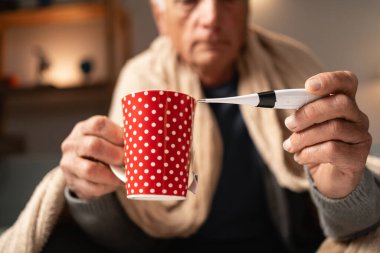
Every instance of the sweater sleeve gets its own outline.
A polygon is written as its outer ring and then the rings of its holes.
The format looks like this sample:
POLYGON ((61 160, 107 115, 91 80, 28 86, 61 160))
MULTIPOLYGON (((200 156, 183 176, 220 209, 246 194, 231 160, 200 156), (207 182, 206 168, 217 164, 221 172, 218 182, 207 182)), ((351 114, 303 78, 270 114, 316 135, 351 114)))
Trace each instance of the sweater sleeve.
POLYGON ((334 199, 328 198, 322 195, 315 186, 310 174, 306 169, 311 185, 311 195, 313 200, 317 207, 322 228, 325 234, 330 237, 340 240, 346 240, 353 239, 370 231, 379 226, 380 222, 380 181, 370 171, 366 169, 359 184, 353 192, 344 198, 340 199, 334 199))
POLYGON ((112 193, 90 201, 76 198, 66 186, 65 191, 65 198, 72 216, 75 221, 88 236, 99 244, 111 250, 126 252, 144 252, 163 247, 168 243, 167 241, 153 238, 144 233, 139 227, 130 220, 120 205, 115 194, 112 193))

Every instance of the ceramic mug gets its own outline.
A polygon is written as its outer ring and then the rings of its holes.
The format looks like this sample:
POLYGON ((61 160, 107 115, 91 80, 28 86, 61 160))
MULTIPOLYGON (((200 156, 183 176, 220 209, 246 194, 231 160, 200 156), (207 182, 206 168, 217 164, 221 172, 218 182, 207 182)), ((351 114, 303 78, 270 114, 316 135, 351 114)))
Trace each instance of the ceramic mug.
POLYGON ((186 199, 188 189, 193 187, 189 185, 189 173, 191 160, 192 128, 196 103, 195 99, 186 94, 178 92, 165 90, 147 90, 133 93, 126 95, 122 99, 124 142, 124 168, 120 168, 111 166, 112 170, 119 179, 125 182, 127 198, 131 199, 148 200, 182 200, 186 199))

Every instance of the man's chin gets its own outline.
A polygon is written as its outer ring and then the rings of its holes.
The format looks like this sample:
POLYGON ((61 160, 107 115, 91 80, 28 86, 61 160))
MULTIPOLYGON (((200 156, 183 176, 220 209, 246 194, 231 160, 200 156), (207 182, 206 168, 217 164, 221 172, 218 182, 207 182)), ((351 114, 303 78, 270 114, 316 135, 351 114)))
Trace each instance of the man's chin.
POLYGON ((195 60, 194 62, 201 66, 213 66, 215 67, 220 64, 223 64, 227 59, 226 55, 221 52, 206 52, 208 53, 203 53, 203 54, 199 56, 194 59, 195 60))

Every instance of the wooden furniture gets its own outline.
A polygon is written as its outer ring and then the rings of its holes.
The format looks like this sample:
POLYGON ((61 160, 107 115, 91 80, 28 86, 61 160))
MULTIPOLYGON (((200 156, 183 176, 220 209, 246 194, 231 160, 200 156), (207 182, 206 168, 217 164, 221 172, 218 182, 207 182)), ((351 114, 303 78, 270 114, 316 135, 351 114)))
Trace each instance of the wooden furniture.
POLYGON ((105 22, 105 28, 101 38, 105 40, 106 50, 106 61, 107 75, 104 82, 85 87, 57 89, 50 87, 39 87, 24 89, 2 89, 1 93, 0 114, 0 156, 21 151, 32 152, 36 151, 41 152, 59 150, 59 144, 76 121, 95 114, 106 114, 109 106, 114 85, 121 68, 130 55, 130 32, 128 15, 119 0, 98 0, 93 2, 82 2, 51 5, 47 7, 0 12, 0 80, 3 73, 4 47, 4 38, 8 29, 20 27, 30 27, 59 24, 68 24, 73 25, 85 22, 100 21, 105 22), (35 139, 34 133, 26 126, 31 124, 40 126, 39 132, 50 132, 49 137, 52 141, 39 143, 35 139), (57 122, 62 116, 66 117, 65 121, 58 124, 55 131, 48 127, 51 122, 57 122), (27 114, 29 119, 24 119, 27 114))
POLYGON ((102 1, 66 4, 58 4, 47 7, 32 9, 24 9, 4 12, 0 12, 0 77, 3 73, 4 43, 3 43, 6 30, 16 27, 26 27, 39 26, 55 24, 76 24, 82 22, 90 22, 96 20, 103 20, 106 25, 105 33, 103 37, 105 41, 107 49, 106 53, 107 57, 106 62, 108 77, 107 75, 107 83, 114 83, 121 67, 130 54, 130 37, 129 20, 125 8, 122 7, 120 1, 116 0, 102 0, 102 1))

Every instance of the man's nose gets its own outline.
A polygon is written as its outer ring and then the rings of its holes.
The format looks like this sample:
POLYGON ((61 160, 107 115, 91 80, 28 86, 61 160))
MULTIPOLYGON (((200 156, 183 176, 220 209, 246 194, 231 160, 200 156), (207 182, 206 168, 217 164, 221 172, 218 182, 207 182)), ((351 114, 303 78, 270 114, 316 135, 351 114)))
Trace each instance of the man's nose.
POLYGON ((219 11, 218 0, 201 0, 198 7, 200 12, 200 21, 202 25, 208 27, 212 27, 216 25, 218 21, 219 15, 219 11))

